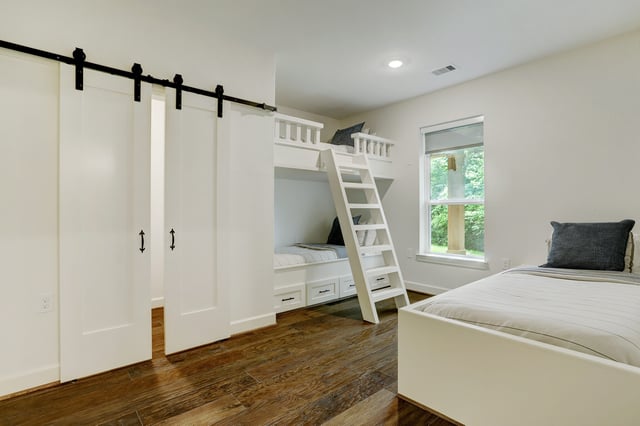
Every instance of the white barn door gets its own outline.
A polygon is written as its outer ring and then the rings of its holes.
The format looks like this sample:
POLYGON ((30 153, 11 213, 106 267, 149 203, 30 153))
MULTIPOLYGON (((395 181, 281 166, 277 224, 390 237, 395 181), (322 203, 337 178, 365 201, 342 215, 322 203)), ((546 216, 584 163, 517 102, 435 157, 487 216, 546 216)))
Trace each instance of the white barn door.
POLYGON ((227 295, 218 278, 217 183, 217 135, 218 131, 215 99, 182 92, 182 110, 175 109, 175 90, 168 90, 166 106, 165 165, 165 305, 164 309, 165 325, 165 353, 170 354, 215 341, 228 337, 230 328, 227 295))
POLYGON ((133 81, 84 69, 84 91, 75 91, 75 68, 61 64, 60 81, 60 301, 61 381, 71 380, 151 358, 151 322, 149 262, 149 163, 151 86, 143 82, 141 102, 133 102, 133 81))

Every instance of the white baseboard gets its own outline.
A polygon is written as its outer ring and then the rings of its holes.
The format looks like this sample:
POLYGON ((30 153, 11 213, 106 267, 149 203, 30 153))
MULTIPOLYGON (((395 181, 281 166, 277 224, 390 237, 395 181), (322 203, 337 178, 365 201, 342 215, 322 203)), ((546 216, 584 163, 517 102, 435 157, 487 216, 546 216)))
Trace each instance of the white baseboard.
POLYGON ((276 313, 269 313, 267 314, 253 317, 235 321, 232 321, 230 325, 230 334, 233 335, 277 324, 276 323, 276 313))
POLYGON ((6 377, 0 378, 0 396, 2 396, 18 392, 55 382, 60 381, 59 364, 52 364, 33 370, 6 377))
POLYGON ((151 303, 151 305, 152 309, 162 307, 164 306, 164 297, 160 296, 162 297, 156 297, 152 298, 151 303))
POLYGON ((409 290, 425 294, 434 295, 441 294, 451 289, 447 288, 421 283, 409 281, 405 281, 405 287, 409 290))

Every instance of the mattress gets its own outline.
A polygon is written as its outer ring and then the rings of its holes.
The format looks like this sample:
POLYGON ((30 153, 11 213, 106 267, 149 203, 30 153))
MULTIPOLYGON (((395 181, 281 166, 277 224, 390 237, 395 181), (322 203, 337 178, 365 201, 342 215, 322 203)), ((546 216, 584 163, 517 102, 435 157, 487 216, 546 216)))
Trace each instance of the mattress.
POLYGON ((640 367, 640 275, 621 272, 585 271, 529 267, 510 270, 475 282, 431 298, 416 308, 428 313, 563 347, 640 367))
POLYGON ((346 257, 344 246, 338 246, 323 244, 297 244, 295 245, 276 248, 274 254, 274 268, 281 267, 323 262, 330 261, 346 257))

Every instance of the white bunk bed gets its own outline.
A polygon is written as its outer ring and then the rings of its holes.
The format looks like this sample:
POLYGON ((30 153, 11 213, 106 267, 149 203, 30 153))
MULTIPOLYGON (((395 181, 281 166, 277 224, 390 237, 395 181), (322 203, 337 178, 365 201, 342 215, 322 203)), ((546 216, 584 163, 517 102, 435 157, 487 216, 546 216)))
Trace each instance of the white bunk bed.
POLYGON ((326 168, 322 163, 319 153, 327 149, 334 149, 339 156, 350 156, 365 153, 368 157, 371 168, 375 177, 380 178, 393 179, 392 164, 392 149, 395 143, 388 139, 360 132, 351 135, 355 146, 337 145, 326 143, 320 141, 320 133, 324 124, 282 114, 276 112, 275 117, 274 153, 274 167, 279 168, 286 168, 302 170, 326 172, 326 168))
MULTIPOLYGON (((398 342, 398 392, 401 397, 455 421, 470 425, 539 425, 543 424, 582 425, 640 425, 640 405, 637 400, 637 392, 640 387, 640 274, 625 272, 616 273, 573 270, 548 270, 544 268, 516 268, 403 308, 399 311, 398 342)), ((640 265, 637 235, 634 265, 640 265)))
MULTIPOLYGON (((388 139, 360 132, 351 135, 355 146, 337 145, 321 142, 320 134, 324 124, 287 115, 275 113, 274 164, 276 175, 296 176, 307 175, 310 179, 317 180, 326 173, 326 168, 321 159, 320 153, 327 149, 332 149, 341 156, 352 157, 363 153, 367 155, 375 178, 389 181, 393 178, 392 165, 392 148, 394 143, 388 139)), ((295 264, 295 255, 285 255, 284 260, 278 260, 279 255, 275 253, 274 266, 274 309, 278 313, 302 307, 326 302, 356 295, 356 290, 349 263, 348 258, 324 259, 318 262, 307 263, 302 260, 295 264)), ((370 268, 385 265, 381 255, 365 256, 365 265, 370 268)), ((389 277, 384 275, 376 278, 375 288, 389 286, 389 277)))

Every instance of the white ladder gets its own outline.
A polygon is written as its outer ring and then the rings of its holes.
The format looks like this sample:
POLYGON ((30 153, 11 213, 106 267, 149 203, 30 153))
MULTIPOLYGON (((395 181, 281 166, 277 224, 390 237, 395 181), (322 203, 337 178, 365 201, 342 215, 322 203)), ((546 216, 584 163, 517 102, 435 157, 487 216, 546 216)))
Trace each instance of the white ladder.
POLYGON ((348 159, 338 163, 335 153, 331 148, 322 152, 322 159, 326 167, 328 179, 354 279, 363 320, 377 324, 379 320, 375 302, 394 298, 397 309, 407 305, 409 301, 377 188, 366 155, 340 156, 348 159), (382 254, 384 266, 367 269, 363 266, 362 256, 367 254, 382 254), (372 246, 360 246, 356 231, 376 232, 376 240, 372 246), (372 282, 381 275, 388 275, 390 286, 372 291, 372 282), (369 212, 369 224, 354 225, 352 217, 365 212, 369 212), (344 177, 355 177, 355 182, 345 181, 344 177))

